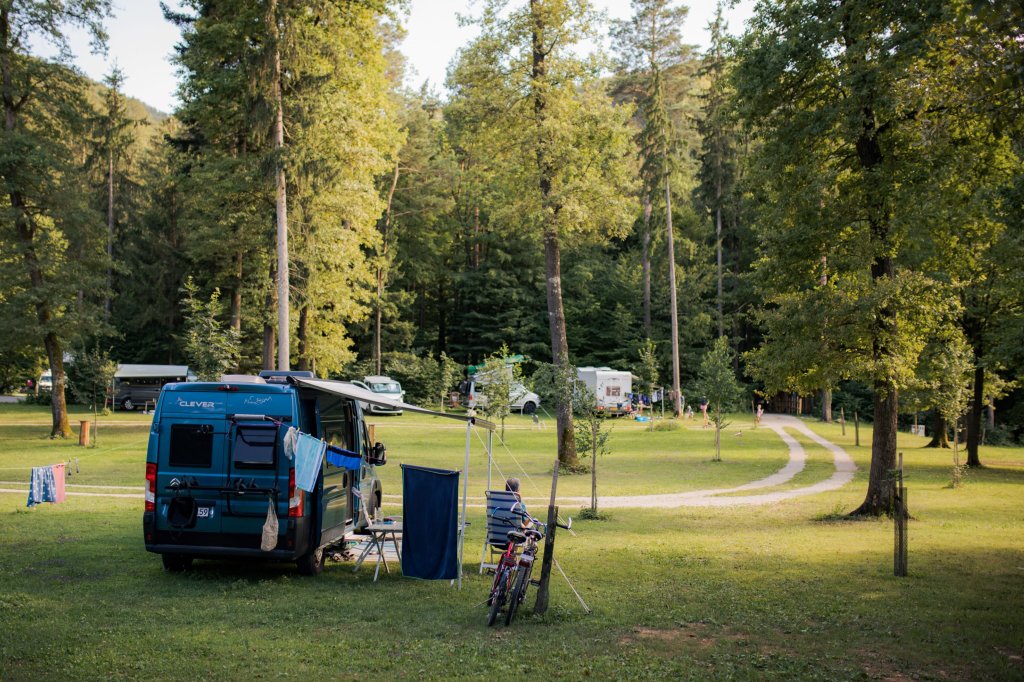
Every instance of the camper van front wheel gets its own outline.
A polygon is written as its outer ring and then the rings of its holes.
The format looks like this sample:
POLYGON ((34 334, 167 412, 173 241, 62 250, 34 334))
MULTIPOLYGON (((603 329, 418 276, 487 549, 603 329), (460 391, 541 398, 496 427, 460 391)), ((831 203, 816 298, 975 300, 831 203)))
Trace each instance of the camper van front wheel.
POLYGON ((325 554, 323 548, 317 548, 299 557, 297 561, 298 570, 300 574, 308 576, 315 576, 320 574, 323 570, 325 554))
POLYGON ((526 415, 532 415, 537 411, 537 406, 534 402, 530 401, 525 403, 522 409, 522 413, 526 415))
POLYGON ((186 570, 192 565, 193 557, 185 555, 167 554, 161 554, 164 570, 171 572, 181 572, 186 570))
POLYGON ((131 398, 125 398, 121 403, 121 408, 125 411, 132 411, 136 408, 131 398))

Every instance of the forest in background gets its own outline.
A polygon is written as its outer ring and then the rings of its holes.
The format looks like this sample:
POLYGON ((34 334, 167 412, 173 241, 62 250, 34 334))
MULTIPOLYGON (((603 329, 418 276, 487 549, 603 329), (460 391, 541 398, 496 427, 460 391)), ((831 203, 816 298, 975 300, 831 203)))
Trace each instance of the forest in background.
POLYGON ((1024 403, 1015 387, 1022 356, 1022 92, 1024 15, 1004 3, 962 0, 911 7, 899 2, 763 2, 736 39, 717 12, 705 52, 681 42, 686 7, 664 0, 634 0, 631 20, 607 24, 586 0, 481 3, 474 11, 481 35, 458 52, 449 69, 445 93, 402 87, 405 65, 397 49, 405 16, 401 1, 190 0, 165 16, 183 31, 176 51, 182 107, 160 121, 124 97, 116 70, 99 90, 72 70, 60 26, 77 23, 101 35, 108 2, 34 0, 0 18, 0 63, 6 119, 0 168, 6 201, 0 236, 0 376, 11 389, 50 365, 57 380, 65 354, 100 354, 122 363, 203 363, 218 337, 212 365, 243 373, 277 366, 276 207, 287 193, 291 367, 347 379, 377 367, 414 384, 446 357, 464 365, 482 361, 504 344, 538 364, 607 365, 649 377, 643 354, 653 348, 659 385, 673 385, 673 298, 678 328, 678 366, 683 394, 693 396, 701 362, 719 337, 728 338, 735 375, 765 396, 792 391, 876 421, 876 451, 894 451, 897 415, 928 412, 938 434, 963 418, 974 465, 989 405, 999 407, 989 441, 1022 436, 1024 403), (65 50, 60 60, 37 60, 23 41, 34 31, 65 50), (572 47, 598 34, 612 37, 608 53, 578 54, 572 47), (553 313, 552 272, 559 274, 561 315, 553 313))

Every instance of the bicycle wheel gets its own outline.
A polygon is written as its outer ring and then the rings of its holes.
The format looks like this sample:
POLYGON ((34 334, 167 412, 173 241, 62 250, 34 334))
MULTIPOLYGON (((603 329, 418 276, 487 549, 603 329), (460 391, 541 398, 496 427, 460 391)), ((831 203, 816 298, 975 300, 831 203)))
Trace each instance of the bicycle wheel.
POLYGON ((520 605, 525 600, 530 578, 531 568, 519 569, 515 586, 511 593, 509 604, 506 615, 505 624, 507 626, 511 624, 520 605))
POLYGON ((497 585, 491 597, 491 603, 487 623, 488 626, 492 626, 495 622, 502 606, 506 599, 507 595, 509 579, 509 569, 506 567, 502 567, 497 580, 497 585))

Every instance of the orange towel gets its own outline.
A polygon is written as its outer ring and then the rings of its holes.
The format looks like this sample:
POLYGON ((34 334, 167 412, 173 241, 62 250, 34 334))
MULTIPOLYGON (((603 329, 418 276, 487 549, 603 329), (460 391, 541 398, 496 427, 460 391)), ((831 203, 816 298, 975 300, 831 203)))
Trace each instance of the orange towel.
POLYGON ((55 503, 59 503, 64 502, 66 498, 65 483, 65 463, 59 463, 52 466, 55 484, 55 503))

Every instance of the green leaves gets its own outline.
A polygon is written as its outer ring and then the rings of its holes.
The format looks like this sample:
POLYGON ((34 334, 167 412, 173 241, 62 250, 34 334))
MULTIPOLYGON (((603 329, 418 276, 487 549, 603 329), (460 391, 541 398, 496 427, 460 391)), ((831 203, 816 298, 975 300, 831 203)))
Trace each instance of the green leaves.
POLYGON ((182 290, 184 294, 181 304, 184 318, 184 330, 183 349, 189 361, 189 366, 202 381, 217 381, 220 375, 229 371, 236 365, 239 349, 239 337, 236 330, 227 327, 219 320, 223 313, 223 307, 220 301, 220 290, 215 288, 206 301, 199 298, 199 287, 190 277, 185 282, 182 290))

